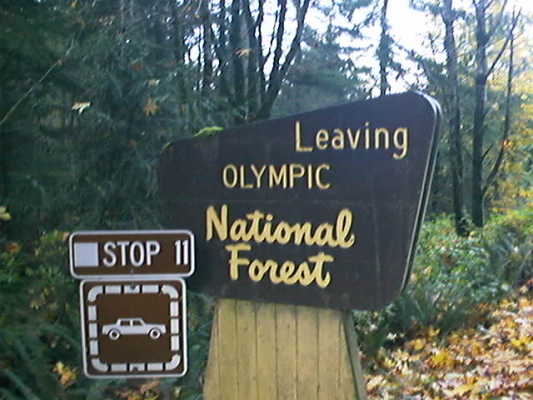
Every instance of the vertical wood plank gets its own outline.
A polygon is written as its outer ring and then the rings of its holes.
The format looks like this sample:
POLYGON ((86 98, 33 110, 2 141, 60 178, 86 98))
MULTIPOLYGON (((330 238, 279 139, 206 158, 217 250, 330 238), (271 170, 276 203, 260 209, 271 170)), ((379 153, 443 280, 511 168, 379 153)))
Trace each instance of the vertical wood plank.
POLYGON ((277 342, 276 343, 277 375, 278 400, 297 400, 297 394, 296 381, 297 361, 296 357, 297 353, 296 328, 296 306, 288 305, 276 305, 277 342))
POLYGON ((205 400, 366 400, 359 355, 351 313, 300 306, 260 303, 231 300, 219 300, 214 318, 204 393, 205 400))
POLYGON ((297 398, 304 400, 318 400, 318 333, 318 309, 314 309, 310 307, 298 306, 297 311, 296 331, 297 337, 297 398))
POLYGON ((340 386, 338 386, 338 378, 340 374, 340 362, 341 337, 339 334, 339 328, 341 325, 341 315, 339 311, 333 310, 320 310, 318 313, 318 349, 317 347, 319 376, 318 383, 318 400, 335 400, 340 398, 340 386))
POLYGON ((257 368, 256 339, 257 338, 256 329, 256 320, 255 307, 254 303, 247 301, 238 301, 236 307, 237 330, 236 335, 238 353, 237 372, 239 381, 238 384, 238 399, 257 399, 257 368))
POLYGON ((218 316, 219 331, 218 340, 219 351, 218 356, 219 364, 218 369, 219 373, 220 391, 219 400, 235 400, 238 392, 238 384, 239 382, 237 373, 238 369, 238 361, 237 352, 239 343, 238 342, 236 324, 236 300, 227 299, 223 299, 218 302, 219 309, 217 310, 218 316))
POLYGON ((218 369, 220 364, 218 360, 218 353, 220 348, 218 344, 219 342, 218 335, 219 337, 218 309, 217 305, 213 318, 213 322, 211 330, 210 345, 204 385, 204 394, 205 400, 216 400, 219 396, 220 390, 219 377, 219 373, 218 369))
POLYGON ((267 303, 259 303, 256 310, 257 348, 257 400, 277 400, 276 374, 276 356, 275 352, 276 346, 276 330, 275 305, 267 303))

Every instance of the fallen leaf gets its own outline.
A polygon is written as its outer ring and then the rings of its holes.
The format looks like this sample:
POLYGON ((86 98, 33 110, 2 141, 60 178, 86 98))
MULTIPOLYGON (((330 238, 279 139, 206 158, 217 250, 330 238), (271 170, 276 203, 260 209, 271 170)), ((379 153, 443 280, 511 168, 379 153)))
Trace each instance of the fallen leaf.
POLYGON ((377 375, 369 380, 366 385, 366 388, 368 392, 371 392, 380 385, 385 383, 385 379, 383 376, 379 375, 377 375))
POLYGON ((426 340, 422 338, 419 338, 409 342, 410 347, 416 351, 419 351, 423 349, 426 345, 426 340))
POLYGON ((477 385, 473 383, 471 384, 464 384, 459 386, 452 391, 453 395, 457 395, 462 396, 472 391, 477 388, 477 385))
POLYGON ((449 351, 445 350, 440 350, 435 354, 431 357, 429 361, 431 366, 434 368, 450 368, 454 366, 456 361, 452 354, 449 351))

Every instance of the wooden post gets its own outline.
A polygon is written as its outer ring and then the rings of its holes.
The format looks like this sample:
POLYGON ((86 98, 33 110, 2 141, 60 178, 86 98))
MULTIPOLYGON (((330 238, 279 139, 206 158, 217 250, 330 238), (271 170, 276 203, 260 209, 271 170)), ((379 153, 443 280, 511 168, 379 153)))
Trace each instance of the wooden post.
POLYGON ((227 299, 218 299, 213 324, 204 392, 205 400, 366 400, 359 355, 352 317, 349 312, 301 306, 255 302, 227 299))

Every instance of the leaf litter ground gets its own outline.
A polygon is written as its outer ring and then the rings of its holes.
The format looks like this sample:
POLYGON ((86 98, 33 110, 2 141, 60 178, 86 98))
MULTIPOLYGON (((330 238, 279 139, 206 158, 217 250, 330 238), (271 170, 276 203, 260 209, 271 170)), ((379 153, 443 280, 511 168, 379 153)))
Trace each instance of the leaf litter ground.
POLYGON ((476 327, 453 332, 441 338, 438 330, 430 328, 421 333, 418 337, 404 343, 401 347, 388 350, 382 348, 376 359, 369 360, 366 370, 372 372, 365 376, 369 400, 446 400, 450 399, 495 400, 533 400, 533 279, 512 297, 504 299, 489 311, 486 318, 478 323, 476 327))

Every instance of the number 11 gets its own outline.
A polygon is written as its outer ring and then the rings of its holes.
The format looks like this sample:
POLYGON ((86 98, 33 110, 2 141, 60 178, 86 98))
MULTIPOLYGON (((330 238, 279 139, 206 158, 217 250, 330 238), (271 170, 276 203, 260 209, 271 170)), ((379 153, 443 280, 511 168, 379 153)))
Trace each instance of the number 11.
POLYGON ((176 241, 175 242, 175 253, 176 265, 187 265, 189 262, 189 240, 178 240, 176 241))

